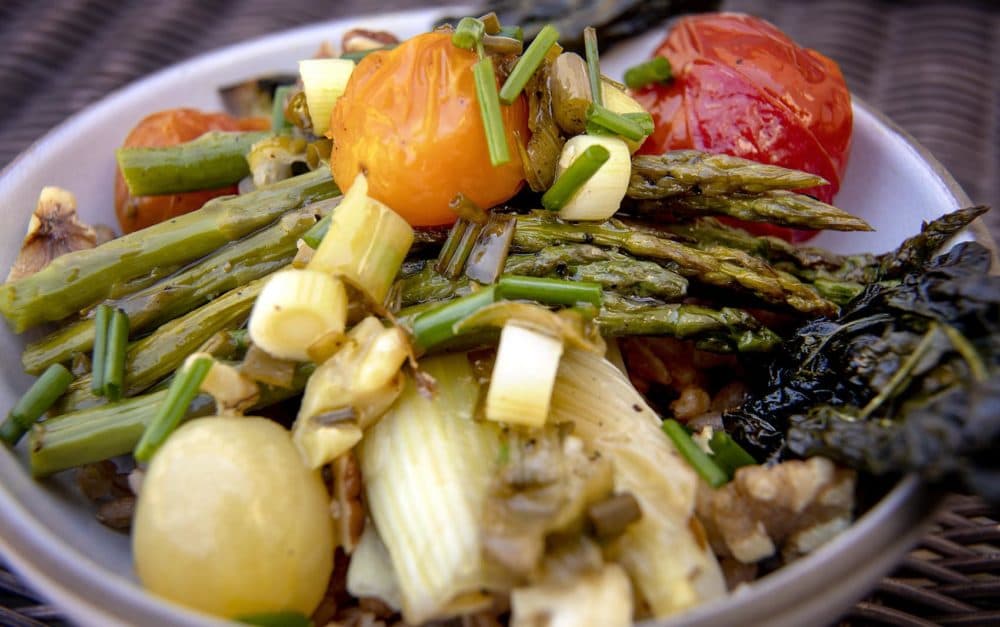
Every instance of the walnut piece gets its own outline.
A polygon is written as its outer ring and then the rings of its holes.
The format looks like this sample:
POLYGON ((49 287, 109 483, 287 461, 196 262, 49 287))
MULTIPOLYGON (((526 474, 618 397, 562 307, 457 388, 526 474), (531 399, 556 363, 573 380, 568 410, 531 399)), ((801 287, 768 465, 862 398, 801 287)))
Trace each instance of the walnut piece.
POLYGON ((788 461, 771 467, 749 466, 739 469, 732 482, 714 491, 704 485, 699 489, 697 513, 706 529, 714 551, 721 557, 731 556, 742 563, 749 564, 771 556, 780 548, 784 561, 790 561, 813 550, 834 536, 850 524, 854 502, 855 472, 839 469, 828 459, 817 457, 804 461, 788 461))

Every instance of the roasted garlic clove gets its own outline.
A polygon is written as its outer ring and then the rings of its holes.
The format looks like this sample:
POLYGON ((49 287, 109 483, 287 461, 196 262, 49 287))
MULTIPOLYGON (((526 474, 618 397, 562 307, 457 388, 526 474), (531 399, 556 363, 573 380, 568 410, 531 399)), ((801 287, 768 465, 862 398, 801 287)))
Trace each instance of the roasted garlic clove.
POLYGON ((31 218, 21 250, 6 280, 13 281, 33 274, 44 268, 55 258, 66 253, 96 247, 98 236, 94 229, 78 220, 76 209, 76 200, 72 193, 57 187, 45 187, 41 192, 36 209, 31 218))

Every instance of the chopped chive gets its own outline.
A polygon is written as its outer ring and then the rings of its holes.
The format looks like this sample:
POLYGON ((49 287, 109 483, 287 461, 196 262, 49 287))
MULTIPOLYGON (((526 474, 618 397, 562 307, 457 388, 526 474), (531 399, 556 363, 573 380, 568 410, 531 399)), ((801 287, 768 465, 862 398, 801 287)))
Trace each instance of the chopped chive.
POLYGON ((496 302, 496 286, 491 286, 421 313, 413 320, 413 329, 414 343, 419 349, 426 351, 451 339, 456 336, 454 329, 455 324, 482 308, 496 302))
POLYGON ((501 32, 501 23, 496 13, 492 11, 480 17, 479 20, 484 24, 484 30, 487 35, 495 35, 501 32))
POLYGON ((469 17, 464 17, 459 22, 457 27, 452 36, 452 43, 457 47, 470 50, 475 49, 482 39, 485 32, 485 27, 483 22, 477 18, 469 17))
POLYGON ((207 357, 200 357, 193 360, 174 376, 165 399, 158 409, 157 413, 145 430, 135 449, 134 456, 138 462, 148 463, 184 417, 192 400, 197 396, 201 385, 213 365, 213 360, 207 357))
POLYGON ((728 478, 725 472, 696 444, 683 426, 673 419, 665 419, 662 424, 662 430, 670 439, 681 454, 696 472, 700 476, 713 488, 717 488, 727 483, 728 478))
POLYGON ((485 224, 489 219, 487 212, 464 194, 460 192, 448 203, 449 208, 460 218, 480 224, 485 224))
POLYGON ((0 430, 0 439, 12 446, 17 444, 20 439, 32 426, 54 403, 66 390, 73 381, 73 376, 68 369, 59 364, 53 364, 36 380, 28 390, 18 401, 9 413, 0 430))
POLYGON ((655 58, 627 69, 624 75, 624 80, 627 86, 632 89, 638 89, 650 84, 668 82, 672 77, 672 69, 668 59, 660 55, 655 58))
POLYGON ((285 117, 285 109, 289 94, 295 89, 295 85, 281 85, 275 89, 273 97, 271 126, 272 130, 277 133, 289 128, 293 125, 285 117))
POLYGON ((513 38, 523 42, 524 38, 523 31, 522 27, 518 26, 501 26, 500 30, 498 34, 504 36, 513 38))
POLYGON ((116 401, 120 399, 122 394, 125 365, 126 350, 129 332, 129 320, 125 312, 119 309, 113 312, 108 329, 107 342, 107 349, 104 366, 104 396, 111 401, 116 401))
POLYGON ((265 613, 244 616, 236 618, 236 622, 261 627, 312 627, 314 624, 310 618, 298 612, 290 611, 283 612, 265 613))
POLYGON ((499 97, 501 102, 507 105, 512 104, 520 94, 529 80, 544 60, 549 50, 559 37, 559 32, 551 25, 545 25, 517 62, 500 91, 499 97))
POLYGON ((399 44, 388 44, 384 46, 365 50, 346 52, 340 55, 340 58, 352 60, 357 63, 370 54, 377 52, 391 50, 397 47, 399 44))
POLYGON ((709 446, 713 453, 712 459, 731 479, 738 468, 757 464, 756 460, 724 431, 720 430, 715 430, 709 442, 709 446))
POLYGON ((479 103, 492 165, 495 167, 503 165, 511 161, 497 92, 495 72, 492 57, 483 57, 473 67, 477 96, 479 103))
POLYGON ((313 249, 317 249, 328 231, 332 221, 332 213, 329 213, 319 220, 302 235, 302 240, 313 249))
POLYGON ((572 306, 582 302, 586 302, 599 307, 602 301, 602 289, 600 284, 592 282, 522 276, 508 275, 500 278, 497 284, 497 294, 499 298, 514 300, 532 300, 549 305, 561 305, 572 306))
POLYGON ((585 51, 590 85, 592 102, 598 105, 603 105, 603 96, 601 86, 601 76, 598 49, 596 30, 592 27, 588 27, 584 29, 585 51))
POLYGON ((104 396, 104 372, 107 350, 107 340, 109 327, 111 319, 112 309, 109 305, 102 304, 97 307, 95 315, 95 335, 92 353, 91 368, 92 375, 91 392, 98 396, 104 396))
POLYGON ((550 188, 543 195, 541 200, 543 207, 551 211, 557 211, 567 204, 579 190, 600 168, 610 157, 610 153, 605 147, 598 145, 592 145, 582 152, 563 173, 559 175, 550 188))
POLYGON ((593 125, 619 136, 635 141, 640 141, 649 134, 643 131, 649 127, 635 119, 614 112, 600 105, 592 103, 588 106, 586 115, 588 126, 593 125))

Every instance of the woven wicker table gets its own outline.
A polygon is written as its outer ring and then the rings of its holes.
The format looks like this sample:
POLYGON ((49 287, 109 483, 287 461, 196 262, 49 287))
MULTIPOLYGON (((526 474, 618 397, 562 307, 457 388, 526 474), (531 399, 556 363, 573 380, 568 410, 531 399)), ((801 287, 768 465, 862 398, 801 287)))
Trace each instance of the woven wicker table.
MULTIPOLYGON (((913 0, 904 2, 857 0, 726 0, 722 8, 757 14, 775 23, 801 43, 820 50, 839 61, 851 90, 892 118, 939 158, 974 200, 1000 208, 1000 3, 990 0, 913 0)), ((446 3, 423 0, 341 0, 332 4, 308 0, 174 0, 159 2, 112 0, 0 0, 0 168, 57 123, 117 88, 150 72, 214 48, 282 29, 352 14, 446 3)), ((935 625, 1000 625, 1000 513, 973 497, 954 495, 945 500, 933 528, 903 563, 843 619, 845 624, 935 625)), ((0 625, 31 626, 67 624, 58 613, 10 573, 0 567, 0 625)), ((994 237, 1000 240, 1000 209, 986 221, 994 237)))

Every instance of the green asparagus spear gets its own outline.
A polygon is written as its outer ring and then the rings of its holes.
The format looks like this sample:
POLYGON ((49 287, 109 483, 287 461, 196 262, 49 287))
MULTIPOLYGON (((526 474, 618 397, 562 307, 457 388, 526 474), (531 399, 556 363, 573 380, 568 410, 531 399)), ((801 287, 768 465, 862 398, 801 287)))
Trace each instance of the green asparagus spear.
POLYGON ((690 194, 713 196, 741 193, 759 193, 772 190, 794 190, 827 185, 828 181, 821 177, 806 172, 768 165, 724 154, 714 154, 693 150, 676 150, 657 156, 637 156, 632 159, 632 173, 627 197, 640 200, 659 199, 690 194))
POLYGON ((630 228, 628 224, 614 219, 602 223, 568 224, 545 212, 536 211, 528 215, 519 217, 512 247, 523 252, 535 252, 553 244, 575 242, 617 247, 637 257, 672 262, 677 272, 684 276, 692 277, 705 284, 728 288, 740 287, 771 303, 787 305, 804 313, 819 315, 833 315, 839 310, 835 304, 823 298, 792 275, 777 270, 761 259, 739 250, 718 246, 703 250, 658 236, 651 232, 630 228))
POLYGON ((338 193, 328 171, 318 170, 240 196, 214 199, 199 210, 111 241, 95 248, 67 254, 57 258, 43 270, 26 278, 0 286, 0 311, 17 333, 44 322, 60 320, 110 296, 120 284, 149 273, 159 266, 174 266, 197 259, 268 224, 283 214, 302 205, 332 197, 338 193))
MULTIPOLYGON (((638 260, 614 251, 584 244, 570 244, 547 247, 535 253, 508 256, 503 274, 539 277, 564 278, 598 283, 606 290, 613 290, 627 295, 650 296, 669 300, 680 298, 686 293, 687 280, 678 274, 654 262, 638 260)), ((404 277, 401 282, 401 302, 403 306, 410 306, 425 302, 453 298, 470 293, 470 282, 465 277, 452 281, 439 273, 428 263, 422 269, 404 277)))
MULTIPOLYGON (((148 424, 153 418, 167 393, 166 389, 102 406, 88 408, 59 416, 34 425, 29 437, 31 473, 36 477, 43 477, 70 468, 99 461, 131 452, 148 424)), ((291 389, 260 385, 260 396, 253 409, 264 408, 300 393, 314 368, 313 364, 301 364, 296 370, 291 389)), ((202 394, 196 397, 187 414, 188 419, 212 414, 215 408, 211 396, 202 394)))
POLYGON ((130 147, 117 149, 117 160, 131 196, 161 195, 224 187, 236 183, 250 172, 246 157, 252 145, 268 136, 268 132, 208 132, 191 141, 168 147, 130 147))
MULTIPOLYGON (((290 263, 296 252, 296 240, 316 222, 316 216, 327 215, 338 200, 332 199, 308 205, 283 216, 271 226, 223 248, 192 266, 141 291, 109 303, 112 307, 126 311, 133 334, 149 329, 182 315, 221 294, 260 277, 265 276, 290 263)), ((74 353, 88 351, 94 342, 94 320, 89 318, 62 328, 36 342, 29 344, 22 355, 22 364, 28 373, 38 373, 53 363, 67 362, 74 353)))
POLYGON ((641 215, 653 215, 665 211, 672 215, 694 216, 711 215, 724 215, 750 222, 763 222, 802 229, 852 231, 869 231, 873 230, 864 220, 835 207, 805 195, 782 190, 776 190, 753 194, 729 194, 722 196, 694 195, 683 195, 657 200, 637 200, 630 208, 641 215))
MULTIPOLYGON (((126 357, 123 396, 133 396, 145 390, 180 366, 185 359, 218 331, 237 326, 246 319, 258 294, 266 281, 266 277, 233 290, 197 309, 160 327, 150 335, 135 342, 130 346, 126 357)), ((63 414, 96 404, 98 400, 90 391, 90 374, 75 381, 59 405, 63 414)))

